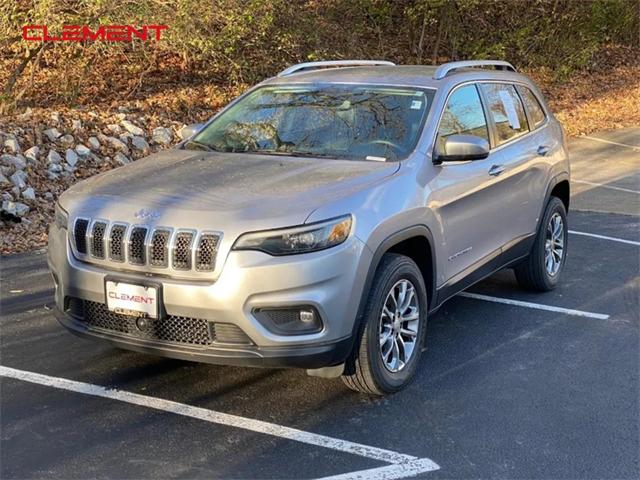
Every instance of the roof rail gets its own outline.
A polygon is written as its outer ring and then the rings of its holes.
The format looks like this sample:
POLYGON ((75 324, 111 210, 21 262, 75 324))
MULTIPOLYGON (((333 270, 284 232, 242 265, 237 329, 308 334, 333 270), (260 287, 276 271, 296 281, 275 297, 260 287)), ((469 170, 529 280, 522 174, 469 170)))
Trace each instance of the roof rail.
POLYGON ((461 61, 446 63, 437 68, 433 76, 434 79, 439 80, 447 76, 451 72, 458 69, 473 67, 485 67, 483 66, 493 67, 498 70, 516 71, 512 64, 506 61, 492 60, 470 60, 468 61, 461 61))
POLYGON ((363 66, 394 66, 395 64, 389 61, 367 60, 339 60, 335 61, 322 61, 302 63, 291 66, 281 72, 276 76, 281 77, 291 75, 302 71, 326 68, 348 67, 363 66))

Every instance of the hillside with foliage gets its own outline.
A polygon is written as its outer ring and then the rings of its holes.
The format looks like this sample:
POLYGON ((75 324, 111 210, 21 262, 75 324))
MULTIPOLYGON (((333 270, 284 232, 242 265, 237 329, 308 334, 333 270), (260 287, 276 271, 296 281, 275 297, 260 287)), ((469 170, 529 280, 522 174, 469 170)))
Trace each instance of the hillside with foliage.
POLYGON ((541 86, 571 136, 619 126, 640 125, 640 0, 214 0, 210 1, 180 0, 13 0, 0 4, 0 140, 3 147, 0 176, 3 203, 14 208, 0 219, 0 250, 5 253, 43 247, 55 197, 75 181, 136 159, 178 141, 182 124, 206 119, 242 90, 294 63, 313 60, 359 58, 387 59, 402 64, 435 64, 451 60, 488 58, 509 60, 519 70, 531 75, 541 86), (168 26, 159 41, 105 42, 27 42, 22 39, 23 25, 46 25, 53 35, 65 25, 157 25, 168 26))

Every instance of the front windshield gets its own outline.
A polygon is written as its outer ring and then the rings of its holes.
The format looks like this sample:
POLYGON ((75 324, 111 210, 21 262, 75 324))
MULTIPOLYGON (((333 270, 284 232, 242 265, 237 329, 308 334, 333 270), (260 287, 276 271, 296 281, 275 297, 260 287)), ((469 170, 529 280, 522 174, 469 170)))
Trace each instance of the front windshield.
POLYGON ((236 152, 359 160, 391 161, 404 158, 414 149, 425 117, 433 97, 433 91, 405 88, 343 85, 315 86, 268 86, 256 89, 224 112, 186 144, 184 148, 205 149, 227 152, 236 152))

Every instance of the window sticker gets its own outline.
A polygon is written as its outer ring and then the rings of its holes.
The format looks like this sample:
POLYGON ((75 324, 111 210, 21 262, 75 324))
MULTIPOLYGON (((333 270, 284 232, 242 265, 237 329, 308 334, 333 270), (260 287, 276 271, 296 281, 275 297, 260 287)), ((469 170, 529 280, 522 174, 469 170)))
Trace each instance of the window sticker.
POLYGON ((510 125, 512 129, 517 130, 521 128, 518 117, 516 109, 514 104, 513 99, 509 93, 505 90, 500 90, 499 94, 507 116, 510 125))
POLYGON ((410 107, 412 109, 417 110, 421 109, 422 105, 422 101, 418 100, 413 100, 410 107))
POLYGON ((375 161, 385 162, 386 161, 386 157, 372 156, 371 157, 370 155, 365 157, 366 160, 375 161))

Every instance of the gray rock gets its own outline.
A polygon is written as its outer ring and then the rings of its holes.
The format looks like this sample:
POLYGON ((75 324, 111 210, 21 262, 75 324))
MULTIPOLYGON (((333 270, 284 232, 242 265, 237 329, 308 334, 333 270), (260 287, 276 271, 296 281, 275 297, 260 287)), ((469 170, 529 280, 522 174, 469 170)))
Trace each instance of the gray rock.
POLYGON ((172 142, 173 136, 171 130, 164 127, 156 127, 152 133, 152 137, 153 141, 159 144, 164 145, 168 145, 172 142))
POLYGON ((59 164, 62 160, 61 156, 59 155, 57 151, 53 150, 50 150, 48 155, 47 156, 47 163, 52 164, 59 164))
POLYGON ((115 124, 108 124, 107 127, 107 129, 111 132, 115 134, 119 134, 121 133, 121 129, 119 125, 115 124))
MULTIPOLYGON (((117 119, 122 121, 123 120, 126 118, 126 113, 124 113, 120 112, 122 113, 117 113, 115 116, 117 119)), ((124 112, 128 111, 125 108, 124 112)))
POLYGON ((21 197, 27 200, 36 200, 35 191, 32 187, 29 187, 23 191, 21 195, 23 196, 21 197))
POLYGON ((16 210, 16 214, 18 217, 22 217, 26 216, 29 212, 30 211, 30 207, 29 206, 25 204, 20 202, 16 202, 15 205, 16 210))
POLYGON ((67 134, 59 138, 59 142, 64 146, 69 147, 73 146, 74 142, 75 141, 73 136, 69 134, 67 134))
POLYGON ((131 163, 131 160, 126 156, 121 153, 117 153, 114 158, 116 162, 117 162, 123 165, 130 163, 131 163))
POLYGON ((131 122, 127 120, 122 120, 121 125, 130 133, 137 136, 144 136, 145 134, 144 130, 131 122))
POLYGON ((43 134, 48 137, 48 138, 51 142, 55 142, 62 134, 56 129, 58 128, 51 128, 43 131, 43 134))
POLYGON ((131 140, 133 147, 144 152, 148 151, 150 147, 146 140, 142 137, 138 136, 133 136, 131 140))
POLYGON ((82 144, 78 144, 75 149, 77 154, 81 156, 87 156, 91 154, 91 150, 89 148, 82 144))
POLYGON ((75 167, 79 160, 78 156, 75 151, 71 149, 67 149, 65 153, 65 159, 67 163, 70 167, 75 167))
POLYGON ((7 213, 12 215, 16 215, 16 204, 11 200, 3 200, 1 208, 1 210, 7 213))
POLYGON ((13 156, 15 155, 2 154, 4 155, 0 155, 0 160, 3 164, 9 166, 13 166, 17 170, 21 170, 26 169, 27 163, 22 155, 13 156))
POLYGON ((72 127, 74 131, 77 131, 82 129, 82 124, 81 120, 77 119, 73 119, 75 120, 72 120, 72 127))
POLYGON ((4 174, 0 173, 0 185, 6 185, 11 183, 8 179, 4 174))
POLYGON ((59 124, 63 121, 62 120, 60 114, 57 112, 52 112, 51 114, 51 118, 54 123, 59 124))
POLYGON ((131 133, 127 132, 119 135, 119 139, 124 143, 128 145, 129 140, 134 136, 131 133))
POLYGON ((3 192, 2 197, 3 200, 12 201, 14 200, 12 194, 8 192, 3 192))
POLYGON ((117 150, 118 150, 126 154, 130 153, 129 152, 129 148, 125 143, 118 139, 114 137, 107 137, 107 140, 110 145, 117 150))
POLYGON ((52 181, 60 179, 59 178, 59 174, 54 172, 48 172, 47 174, 47 178, 52 181))
POLYGON ((54 199, 54 195, 50 192, 45 192, 44 194, 44 198, 47 200, 52 200, 54 199))
POLYGON ((24 152, 25 157, 35 163, 37 162, 39 153, 40 150, 38 146, 33 146, 24 152))
POLYGON ((49 173, 59 173, 63 171, 63 170, 62 166, 58 163, 51 163, 50 165, 49 163, 48 169, 49 173))
POLYGON ((19 198, 21 191, 19 187, 15 186, 10 190, 15 198, 19 198))
POLYGON ((64 174, 68 172, 68 173, 72 173, 76 170, 75 166, 69 165, 70 164, 65 164, 64 166, 64 170, 62 173, 64 174))
POLYGON ((17 187, 22 190, 22 189, 26 188, 26 186, 27 174, 22 170, 17 170, 10 178, 11 182, 17 187))
POLYGON ((99 150, 100 148, 100 144, 99 140, 95 137, 94 138, 93 136, 88 138, 88 142, 89 146, 92 150, 99 150))
POLYGON ((10 137, 5 140, 4 145, 7 149, 9 151, 13 153, 19 153, 21 150, 20 145, 17 139, 15 138, 10 137))

